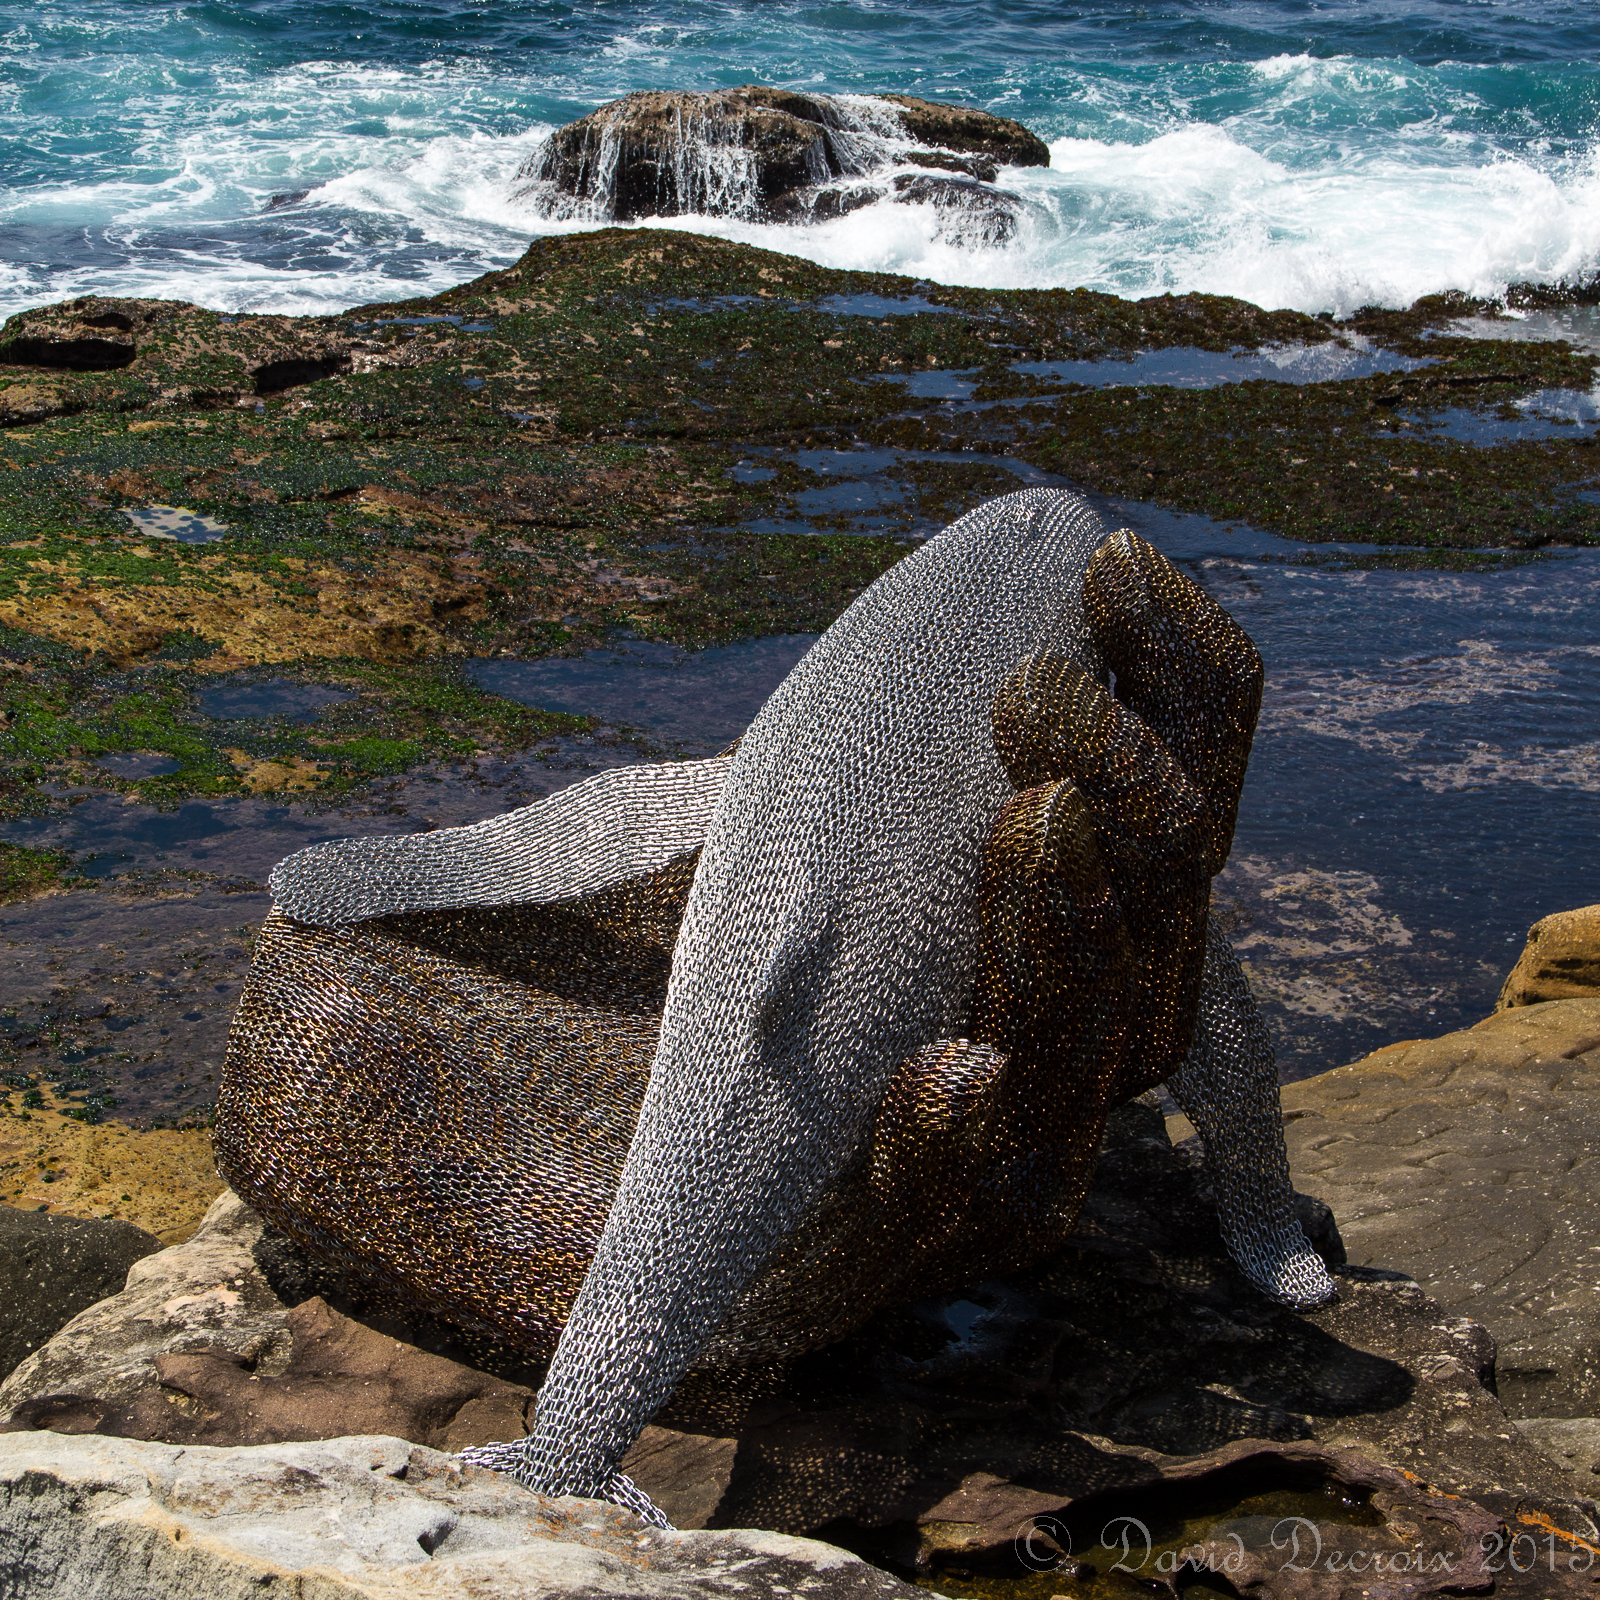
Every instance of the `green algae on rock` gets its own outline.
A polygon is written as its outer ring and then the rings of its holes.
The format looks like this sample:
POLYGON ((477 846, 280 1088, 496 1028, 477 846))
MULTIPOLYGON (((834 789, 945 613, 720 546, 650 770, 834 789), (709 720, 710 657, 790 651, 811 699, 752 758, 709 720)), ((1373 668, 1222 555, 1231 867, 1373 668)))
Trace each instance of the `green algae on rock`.
POLYGON ((1385 565, 1503 560, 1547 544, 1600 541, 1594 452, 1582 427, 1484 447, 1429 424, 1464 407, 1489 417, 1542 391, 1589 388, 1595 357, 1568 344, 1459 337, 1455 320, 1493 308, 1439 296, 1401 312, 1367 311, 1345 324, 1201 294, 1126 301, 1084 290, 982 291, 837 270, 723 240, 656 230, 612 229, 536 241, 518 264, 429 299, 358 308, 337 317, 228 316, 180 303, 87 297, 11 317, 0 339, 0 652, 9 660, 0 748, 13 812, 48 777, 86 773, 98 755, 149 750, 179 763, 176 772, 127 781, 146 797, 351 784, 450 748, 521 743, 575 725, 469 691, 456 665, 468 658, 581 651, 619 629, 692 647, 766 634, 817 632, 915 542, 988 497, 1025 482, 1071 482, 1320 541, 1382 545, 1385 565), (363 719, 236 738, 192 715, 190 680, 266 668, 360 688, 363 719), (1406 368, 1314 382, 1129 383, 1119 360, 1140 351, 1347 351, 1353 339, 1406 368), (122 514, 156 504, 195 513, 227 531, 216 543, 154 540, 122 514), (1093 384, 1050 376, 1060 362, 1089 363, 1093 384), (420 709, 430 699, 454 707, 442 722, 420 709))

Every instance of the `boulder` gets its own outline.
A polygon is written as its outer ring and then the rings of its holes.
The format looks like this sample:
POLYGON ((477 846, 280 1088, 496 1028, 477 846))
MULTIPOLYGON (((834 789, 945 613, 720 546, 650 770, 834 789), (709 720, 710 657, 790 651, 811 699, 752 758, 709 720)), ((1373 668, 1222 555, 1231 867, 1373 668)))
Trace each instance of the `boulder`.
POLYGON ((141 1260, 128 1275, 126 1289, 82 1312, 0 1384, 0 1431, 40 1430, 120 1436, 175 1443, 248 1444, 322 1439, 343 1434, 383 1432, 454 1450, 522 1433, 532 1388, 419 1346, 460 1337, 378 1314, 358 1323, 327 1303, 318 1289, 341 1298, 342 1283, 305 1260, 231 1192, 224 1193, 192 1240, 141 1260))
POLYGON ((1595 1279, 1595 1241, 1600 1238, 1600 997, 1513 1007, 1443 1038, 1394 1044, 1348 1066, 1283 1089, 1286 1135, 1296 1180, 1334 1208, 1352 1264, 1408 1272, 1447 1311, 1487 1326, 1498 1344, 1498 1392, 1514 1417, 1579 1418, 1600 1415, 1600 1288, 1595 1279))
MULTIPOLYGON (((243 393, 272 394, 347 370, 352 362, 351 342, 345 334, 281 316, 248 316, 221 321, 216 314, 176 301, 86 296, 16 313, 0 327, 0 363, 77 372, 129 367, 143 355, 168 356, 183 352, 209 360, 213 382, 199 388, 165 391, 163 399, 235 400, 243 393)), ((23 409, 43 402, 0 397, 0 419, 9 411, 24 421, 23 409)))
POLYGON ((138 337, 154 317, 159 317, 160 302, 108 300, 97 297, 85 297, 13 316, 0 332, 0 362, 72 370, 105 370, 131 365, 138 352, 138 337))
POLYGON ((206 1348, 258 1365, 290 1347, 285 1305, 272 1290, 251 1253, 262 1232, 260 1219, 227 1191, 211 1205, 199 1231, 188 1241, 143 1258, 128 1271, 125 1289, 79 1313, 0 1384, 0 1419, 22 1400, 46 1394, 77 1394, 110 1404, 133 1400, 154 1381, 156 1357, 206 1348))
MULTIPOLYGON (((1039 1525, 1093 1532, 1115 1512, 1160 1518, 1175 1500, 1201 1527, 1240 1529, 1255 1562, 1276 1562, 1261 1505, 1305 1509, 1331 1542, 1356 1537, 1336 1506, 1361 1506, 1361 1536, 1460 1566, 1447 1549, 1473 1549, 1483 1531, 1522 1517, 1588 1538, 1595 1532, 1585 1484, 1516 1431, 1493 1393, 1494 1343, 1476 1323, 1444 1311, 1399 1272, 1341 1266, 1342 1246, 1328 1209, 1306 1199, 1303 1220, 1340 1279, 1340 1301, 1308 1315, 1272 1304, 1249 1285, 1223 1251, 1197 1150, 1170 1144, 1157 1109, 1138 1103, 1115 1114, 1079 1230, 1065 1252, 1027 1272, 882 1314, 851 1339, 778 1368, 691 1376, 639 1441, 624 1466, 682 1528, 761 1527, 831 1539, 883 1565, 927 1575, 1016 1570, 1019 1547, 1037 1547, 1048 1565, 1066 1560, 1039 1525)), ((134 1433, 176 1448, 250 1445, 266 1458, 290 1445, 377 1427, 424 1447, 520 1436, 540 1377, 506 1352, 404 1315, 376 1290, 339 1281, 228 1195, 189 1243, 139 1263, 128 1291, 82 1315, 0 1387, 0 1414, 11 1437, 75 1434, 74 1447, 134 1433)))
POLYGON ((911 203, 934 203, 942 212, 959 208, 981 192, 987 215, 1020 211, 1019 199, 988 187, 1001 165, 1049 165, 1049 149, 1021 124, 986 112, 896 96, 877 98, 810 94, 751 85, 712 92, 635 92, 557 130, 534 152, 520 174, 528 198, 547 215, 585 215, 604 222, 699 213, 783 221, 838 215, 889 193, 886 176, 904 166, 955 175, 967 188, 938 187, 897 196, 911 203), (876 176, 885 178, 878 184, 840 183, 876 176))
POLYGON ((1026 166, 1049 166, 1050 152, 1044 142, 1018 121, 967 107, 930 101, 899 94, 889 94, 877 97, 897 108, 897 114, 906 137, 928 148, 984 157, 1001 165, 1026 166))
POLYGON ((131 1265, 161 1249, 158 1239, 127 1222, 80 1219, 0 1206, 0 1378, 9 1373, 84 1309, 121 1290, 131 1265))
POLYGON ((648 1528, 611 1505, 532 1495, 510 1481, 392 1437, 349 1437, 326 1443, 226 1449, 27 1434, 0 1439, 0 1548, 6 1551, 4 1592, 39 1600, 248 1600, 280 1594, 320 1600, 553 1600, 563 1597, 629 1596, 641 1600, 768 1600, 803 1592, 812 1600, 916 1600, 920 1592, 835 1547, 754 1531, 668 1533, 648 1528))
POLYGON ((1600 904, 1548 915, 1530 928, 1522 955, 1506 979, 1497 1001, 1496 1012, 1557 1000, 1600 996, 1600 904))

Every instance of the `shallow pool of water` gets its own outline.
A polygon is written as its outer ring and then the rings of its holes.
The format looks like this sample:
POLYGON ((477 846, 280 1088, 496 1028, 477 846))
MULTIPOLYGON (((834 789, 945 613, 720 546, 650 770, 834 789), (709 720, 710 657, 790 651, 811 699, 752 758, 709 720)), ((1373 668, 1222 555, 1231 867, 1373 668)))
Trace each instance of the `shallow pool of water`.
POLYGON ((297 723, 313 722, 327 707, 354 699, 353 693, 328 686, 280 679, 269 679, 246 683, 219 683, 201 690, 197 697, 200 709, 208 716, 220 720, 272 719, 297 723))
MULTIPOLYGON (((1068 480, 1014 457, 971 451, 910 450, 884 447, 864 447, 846 450, 810 449, 780 452, 798 467, 831 481, 788 496, 795 515, 745 519, 739 526, 755 533, 810 533, 842 531, 864 535, 931 537, 939 531, 943 522, 917 512, 914 506, 915 484, 901 469, 918 462, 995 467, 1017 481, 1015 486, 1065 486, 1068 480), (842 516, 851 520, 841 529, 835 520, 842 516)), ((768 481, 776 476, 775 470, 748 459, 735 466, 734 477, 745 482, 768 481)), ((781 453, 768 449, 751 454, 774 458, 781 453)))
POLYGON ((1501 340, 1566 341, 1579 348, 1600 354, 1600 306, 1588 305, 1509 313, 1503 318, 1464 318, 1451 324, 1441 333, 1472 338, 1501 340))
POLYGON ((1600 897, 1600 599, 1600 551, 1568 552, 1509 570, 1475 573, 1338 570, 1284 562, 1297 549, 1321 560, 1334 552, 1135 503, 1096 499, 1110 526, 1131 525, 1223 602, 1255 639, 1267 666, 1266 689, 1231 859, 1216 885, 1220 909, 1275 1031, 1286 1077, 1307 1076, 1394 1040, 1438 1034, 1486 1016, 1533 920, 1600 897))
POLYGON ((231 531, 227 525, 186 508, 163 505, 123 509, 121 514, 140 536, 189 544, 202 544, 220 541, 231 531))
POLYGON ((939 305, 919 296, 893 298, 871 294, 837 295, 817 303, 816 309, 826 313, 849 316, 880 317, 926 314, 969 315, 957 307, 939 305))
POLYGON ((98 756, 94 761, 95 766, 124 779, 136 780, 169 775, 181 769, 181 763, 175 759, 147 751, 98 756))
POLYGON ((740 735, 764 702, 817 637, 795 633, 692 652, 661 643, 622 637, 613 648, 592 650, 579 658, 552 657, 533 661, 482 659, 469 664, 468 676, 483 689, 543 710, 592 715, 645 730, 664 745, 688 754, 711 755, 740 735))
POLYGON ((1281 345, 1219 352, 1182 347, 1137 352, 1130 357, 1113 356, 1092 360, 1013 363, 1011 371, 1060 383, 1096 387, 1141 385, 1204 388, 1255 380, 1298 383, 1316 383, 1360 378, 1382 373, 1410 371, 1430 365, 1428 360, 1405 356, 1352 334, 1326 343, 1281 345))
POLYGON ((1521 398, 1503 408, 1479 409, 1458 406, 1437 411, 1413 411, 1401 413, 1404 419, 1419 427, 1477 446, 1554 438, 1575 439, 1600 422, 1600 400, 1594 392, 1563 389, 1545 389, 1521 398))

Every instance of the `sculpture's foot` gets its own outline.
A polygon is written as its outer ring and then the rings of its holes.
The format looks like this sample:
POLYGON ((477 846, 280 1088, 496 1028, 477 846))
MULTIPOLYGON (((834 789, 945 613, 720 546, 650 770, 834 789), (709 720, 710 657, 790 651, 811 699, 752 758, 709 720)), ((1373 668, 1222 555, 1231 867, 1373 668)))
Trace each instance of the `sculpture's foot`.
POLYGON ((1227 1241, 1231 1255, 1250 1281, 1270 1298, 1294 1309, 1305 1310, 1324 1305, 1337 1298, 1338 1288, 1322 1260, 1309 1243, 1297 1222, 1274 1234, 1227 1241))
MULTIPOLYGON (((578 1493, 566 1488, 551 1490, 535 1467, 530 1447, 531 1437, 519 1441, 490 1443, 461 1450, 458 1458, 465 1464, 504 1473, 535 1493, 578 1493)), ((658 1506, 624 1474, 613 1471, 597 1489, 583 1497, 606 1500, 633 1514, 649 1525, 671 1531, 672 1525, 658 1506)))

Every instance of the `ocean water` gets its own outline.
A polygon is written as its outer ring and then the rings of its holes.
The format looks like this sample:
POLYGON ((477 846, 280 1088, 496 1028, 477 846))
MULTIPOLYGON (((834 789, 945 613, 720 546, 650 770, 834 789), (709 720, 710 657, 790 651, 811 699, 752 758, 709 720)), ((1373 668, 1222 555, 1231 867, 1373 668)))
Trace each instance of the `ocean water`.
POLYGON ((1400 303, 1449 287, 1492 296, 1510 282, 1587 274, 1600 259, 1600 178, 1596 141, 1600 8, 1581 0, 1176 0, 1137 6, 1094 0, 1068 7, 1031 0, 744 0, 499 0, 492 8, 403 0, 358 6, 326 0, 8 0, 0 6, 0 312, 88 291, 181 297, 224 309, 317 312, 439 290, 515 259, 545 223, 514 197, 516 171, 552 128, 632 89, 767 83, 853 93, 899 91, 978 105, 1023 120, 1051 145, 1051 167, 1001 175, 1030 204, 1016 239, 988 249, 952 244, 927 208, 883 203, 819 227, 781 229, 691 217, 669 224, 748 239, 834 264, 986 286, 1086 285, 1130 296, 1198 288, 1311 311, 1400 303))

